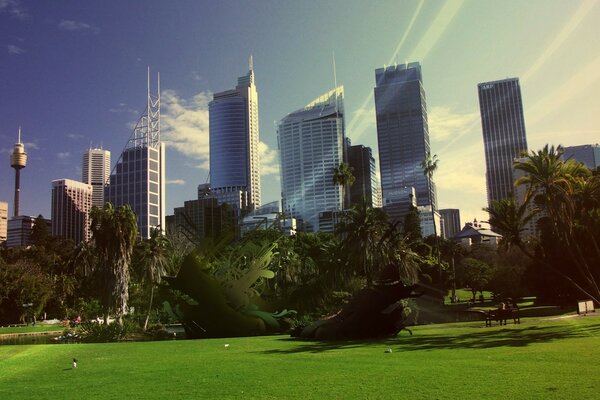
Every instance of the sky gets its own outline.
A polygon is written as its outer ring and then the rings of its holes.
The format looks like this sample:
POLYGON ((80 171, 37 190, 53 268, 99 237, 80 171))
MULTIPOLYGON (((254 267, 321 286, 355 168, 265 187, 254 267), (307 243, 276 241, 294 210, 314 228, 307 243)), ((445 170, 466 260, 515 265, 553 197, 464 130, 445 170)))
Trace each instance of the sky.
POLYGON ((196 196, 197 185, 208 180, 208 105, 213 93, 235 87, 237 77, 247 74, 249 55, 253 58, 259 100, 262 203, 281 199, 275 122, 334 87, 334 82, 344 86, 346 134, 354 143, 370 146, 377 157, 377 146, 373 93, 376 69, 391 64, 420 61, 428 110, 431 150, 440 160, 435 177, 440 208, 460 208, 462 222, 486 219, 485 161, 476 84, 515 76, 520 79, 529 149, 537 150, 547 143, 564 146, 600 143, 600 0, 461 1, 381 0, 373 2, 341 0, 169 1, 54 1, 0 0, 0 201, 7 201, 12 216, 14 177, 9 158, 20 125, 29 160, 21 175, 21 214, 50 216, 52 179, 81 179, 82 152, 91 146, 111 150, 114 165, 146 103, 147 67, 152 71, 152 91, 156 91, 156 73, 160 71, 162 139, 167 143, 167 213, 196 196))

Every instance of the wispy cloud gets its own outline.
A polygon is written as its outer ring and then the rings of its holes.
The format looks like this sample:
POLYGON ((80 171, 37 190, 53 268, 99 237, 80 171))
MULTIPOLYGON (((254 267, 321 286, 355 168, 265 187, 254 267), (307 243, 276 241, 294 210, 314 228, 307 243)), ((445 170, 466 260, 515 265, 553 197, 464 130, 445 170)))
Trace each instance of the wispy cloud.
POLYGON ((10 45, 6 45, 7 50, 9 54, 18 55, 23 54, 27 51, 22 48, 18 46, 13 44, 8 44, 10 45))
POLYGON ((166 184, 175 185, 185 185, 186 181, 182 179, 171 179, 173 180, 168 180, 167 179, 166 184))
POLYGON ((279 159, 277 150, 271 148, 265 143, 261 141, 259 145, 260 170, 261 176, 268 175, 279 175, 279 159))
POLYGON ((138 114, 138 111, 129 107, 128 107, 126 103, 119 103, 116 107, 110 108, 108 111, 112 113, 123 113, 138 114))
POLYGON ((442 142, 464 133, 472 128, 474 123, 478 121, 479 114, 476 112, 462 114, 454 111, 451 107, 443 106, 433 106, 428 113, 428 119, 429 131, 432 141, 438 142, 442 142))
POLYGON ((65 160, 69 158, 70 157, 70 153, 68 152, 60 152, 58 153, 57 154, 57 158, 60 160, 65 160))
POLYGON ((23 20, 29 18, 29 15, 26 9, 21 5, 20 1, 16 0, 0 0, 0 13, 6 13, 16 18, 23 20))
POLYGON ((201 92, 189 99, 182 98, 173 90, 166 90, 161 93, 162 110, 161 115, 161 128, 162 138, 167 146, 195 160, 198 167, 207 170, 209 169, 209 123, 208 104, 211 99, 211 94, 207 92, 201 92))
POLYGON ((39 146, 34 142, 25 142, 24 145, 27 151, 28 150, 39 150, 39 146))
POLYGON ((67 138, 74 140, 84 139, 84 135, 78 134, 66 134, 67 138))
POLYGON ((81 21, 67 20, 61 20, 57 27, 61 30, 68 31, 78 31, 91 32, 97 35, 100 31, 100 29, 87 23, 81 21))

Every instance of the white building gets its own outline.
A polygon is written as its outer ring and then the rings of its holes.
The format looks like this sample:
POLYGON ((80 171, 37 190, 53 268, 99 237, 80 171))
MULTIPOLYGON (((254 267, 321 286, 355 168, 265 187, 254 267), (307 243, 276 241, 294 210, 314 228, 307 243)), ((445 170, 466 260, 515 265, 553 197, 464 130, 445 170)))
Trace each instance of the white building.
POLYGON ((82 172, 82 182, 91 185, 93 190, 92 205, 101 208, 104 206, 104 188, 110 176, 110 169, 111 155, 110 151, 101 149, 87 149, 83 155, 82 172))
POLYGON ((5 242, 6 242, 7 238, 8 216, 8 203, 6 202, 0 202, 0 245, 5 242))
POLYGON ((93 197, 93 187, 92 185, 68 179, 62 179, 52 181, 52 207, 51 211, 52 231, 52 236, 60 236, 72 240, 76 243, 89 240, 91 236, 90 227, 90 212, 92 207, 93 197))
POLYGON ((319 230, 319 216, 321 212, 342 210, 343 196, 340 186, 333 183, 334 169, 343 162, 344 132, 343 87, 340 86, 322 95, 303 108, 289 114, 279 122, 277 131, 280 162, 280 170, 283 210, 289 216, 302 221, 301 230, 310 232, 319 230))

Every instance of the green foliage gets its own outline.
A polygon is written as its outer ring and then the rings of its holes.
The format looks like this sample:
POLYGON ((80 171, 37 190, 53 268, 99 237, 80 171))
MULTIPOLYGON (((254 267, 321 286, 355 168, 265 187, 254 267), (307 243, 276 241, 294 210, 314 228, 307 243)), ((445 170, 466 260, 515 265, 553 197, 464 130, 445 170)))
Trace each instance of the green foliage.
POLYGON ((470 288, 473 296, 473 300, 475 300, 477 290, 478 291, 482 291, 488 289, 488 285, 494 276, 495 270, 493 267, 482 261, 469 257, 464 259, 463 259, 457 271, 457 276, 458 280, 461 284, 470 288))
POLYGON ((91 321, 87 321, 80 324, 78 328, 79 335, 82 341, 88 343, 102 343, 119 341, 126 338, 137 330, 137 324, 127 319, 125 319, 122 324, 115 321, 108 324, 104 324, 91 321))

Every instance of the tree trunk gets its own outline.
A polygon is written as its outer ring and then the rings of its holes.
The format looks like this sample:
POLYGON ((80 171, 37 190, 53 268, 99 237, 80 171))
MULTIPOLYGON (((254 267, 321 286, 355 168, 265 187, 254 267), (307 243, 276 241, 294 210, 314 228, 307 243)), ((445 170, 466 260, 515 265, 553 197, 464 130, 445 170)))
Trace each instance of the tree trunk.
POLYGON ((147 315, 145 321, 143 329, 145 332, 147 329, 148 324, 150 315, 152 309, 153 299, 154 286, 152 284, 151 290, 150 301, 147 315))

